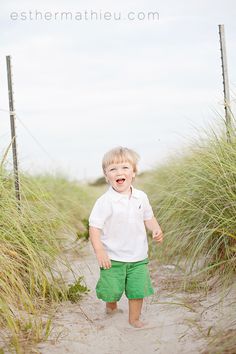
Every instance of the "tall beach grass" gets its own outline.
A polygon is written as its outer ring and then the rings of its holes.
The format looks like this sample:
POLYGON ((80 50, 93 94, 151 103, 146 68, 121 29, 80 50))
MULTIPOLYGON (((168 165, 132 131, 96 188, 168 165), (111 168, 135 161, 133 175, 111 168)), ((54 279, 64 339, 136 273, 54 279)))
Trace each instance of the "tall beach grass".
POLYGON ((68 182, 64 178, 47 176, 35 177, 20 176, 22 201, 19 211, 14 193, 12 176, 2 169, 0 176, 0 300, 0 326, 2 330, 0 334, 1 340, 5 336, 6 342, 11 343, 15 351, 19 353, 24 352, 26 346, 30 343, 41 340, 49 335, 51 325, 50 308, 51 304, 68 298, 68 288, 59 269, 55 269, 56 260, 64 263, 70 268, 62 254, 64 247, 64 241, 68 239, 66 234, 82 228, 81 220, 87 215, 86 208, 82 206, 84 199, 89 200, 89 195, 86 190, 72 182, 68 182))
POLYGON ((149 193, 156 214, 164 230, 165 238, 163 245, 155 249, 158 259, 185 263, 186 269, 192 270, 198 263, 198 272, 203 274, 220 270, 221 274, 227 275, 235 273, 236 267, 236 140, 234 135, 230 144, 222 135, 210 134, 204 139, 199 139, 189 146, 188 151, 172 158, 164 164, 149 174, 144 181, 145 188, 149 193))

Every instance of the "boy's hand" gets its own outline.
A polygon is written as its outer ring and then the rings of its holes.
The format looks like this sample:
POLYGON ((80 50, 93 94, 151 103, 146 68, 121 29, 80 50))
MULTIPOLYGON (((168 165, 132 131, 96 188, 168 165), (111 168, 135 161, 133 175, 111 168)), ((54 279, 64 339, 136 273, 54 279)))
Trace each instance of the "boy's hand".
POLYGON ((96 253, 96 254, 99 265, 102 268, 107 269, 111 268, 111 262, 106 252, 102 250, 101 250, 96 253))
POLYGON ((161 243, 163 240, 163 234, 161 228, 159 228, 154 230, 153 229, 152 235, 153 239, 159 243, 161 243))
POLYGON ((155 217, 153 215, 152 219, 145 220, 144 222, 147 229, 152 232, 152 236, 154 240, 158 242, 162 242, 163 240, 163 234, 160 226, 157 221, 155 217))

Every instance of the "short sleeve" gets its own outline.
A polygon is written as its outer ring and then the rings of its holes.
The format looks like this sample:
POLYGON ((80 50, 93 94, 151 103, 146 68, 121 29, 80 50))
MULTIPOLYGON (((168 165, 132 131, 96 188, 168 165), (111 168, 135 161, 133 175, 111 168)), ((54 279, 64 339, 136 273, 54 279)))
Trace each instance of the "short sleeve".
POLYGON ((109 217, 111 214, 111 205, 108 199, 109 198, 100 197, 95 203, 93 208, 89 217, 89 226, 92 226, 101 229, 103 229, 105 222, 109 217))
POLYGON ((148 198, 146 194, 144 192, 143 201, 143 205, 144 209, 143 216, 144 221, 146 220, 150 220, 154 216, 153 211, 148 198))

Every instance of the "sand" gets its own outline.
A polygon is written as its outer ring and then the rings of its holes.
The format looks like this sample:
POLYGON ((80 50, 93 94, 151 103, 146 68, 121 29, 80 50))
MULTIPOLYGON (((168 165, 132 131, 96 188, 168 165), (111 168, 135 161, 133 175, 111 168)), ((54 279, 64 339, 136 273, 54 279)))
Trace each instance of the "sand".
MULTIPOLYGON (((69 254, 71 265, 78 276, 83 275, 87 285, 91 290, 88 295, 84 295, 82 300, 78 303, 65 302, 58 307, 54 321, 52 333, 47 341, 38 345, 37 350, 43 354, 64 353, 93 354, 146 353, 154 353, 171 354, 175 353, 188 354, 200 353, 205 346, 207 340, 199 333, 199 327, 202 319, 199 312, 196 308, 199 304, 198 298, 191 295, 191 302, 185 294, 173 291, 173 285, 170 292, 166 287, 165 278, 178 273, 173 265, 161 266, 157 269, 156 263, 151 261, 150 266, 153 283, 155 287, 155 295, 145 299, 141 318, 150 324, 142 329, 134 329, 128 323, 128 303, 124 294, 119 303, 119 307, 124 312, 110 315, 106 315, 104 303, 96 298, 95 287, 99 274, 99 269, 91 247, 88 243, 87 245, 69 254)), ((69 283, 74 281, 71 274, 68 270, 66 276, 69 283)))
MULTIPOLYGON (((53 310, 54 315, 51 333, 47 341, 39 343, 36 347, 26 347, 24 353, 59 354, 69 353, 78 354, 145 354, 155 353, 160 354, 191 354, 200 353, 204 354, 229 353, 235 353, 236 341, 236 323, 235 319, 236 307, 236 282, 225 290, 221 286, 221 278, 212 278, 207 293, 205 290, 182 292, 179 285, 183 274, 175 265, 158 265, 156 261, 151 261, 149 265, 153 284, 155 289, 155 294, 145 299, 142 314, 142 319, 150 324, 142 329, 134 329, 128 323, 128 302, 124 295, 119 303, 119 307, 124 312, 110 315, 105 314, 105 304, 96 298, 95 287, 99 274, 99 268, 90 243, 81 243, 66 252, 66 256, 70 262, 71 266, 76 277, 83 276, 86 284, 91 290, 88 294, 83 296, 82 300, 76 303, 67 302, 61 303, 53 310), (222 348, 230 343, 231 351, 222 348)), ((74 282, 74 277, 71 271, 60 263, 60 267, 64 277, 69 284, 74 282)), ((10 353, 4 344, 4 332, 0 329, 0 348, 3 344, 5 353, 10 353)))
MULTIPOLYGON (((183 276, 182 272, 175 265, 158 265, 156 261, 151 261, 149 265, 153 284, 155 289, 155 294, 145 299, 142 314, 142 319, 150 324, 142 329, 134 329, 128 323, 128 302, 124 295, 119 303, 119 308, 124 312, 110 315, 105 314, 105 304, 96 298, 95 287, 99 274, 99 268, 90 243, 79 243, 76 247, 72 248, 65 253, 76 277, 83 276, 86 284, 91 290, 88 294, 84 295, 81 301, 75 303, 67 302, 61 303, 51 310, 55 315, 53 319, 52 330, 47 341, 39 343, 36 347, 26 347, 24 353, 59 354, 69 353, 78 354, 145 354, 155 353, 160 354, 191 354, 200 353, 204 354, 229 353, 236 353, 236 323, 235 319, 236 307, 236 282, 226 289, 221 288, 221 278, 211 278, 207 293, 204 289, 197 291, 181 291, 180 282, 183 276), (231 350, 225 349, 230 344, 231 350)), ((60 268, 69 285, 74 282, 74 277, 71 271, 60 263, 60 268)), ((0 347, 4 346, 4 353, 10 353, 4 344, 7 335, 6 331, 0 330, 0 347)))

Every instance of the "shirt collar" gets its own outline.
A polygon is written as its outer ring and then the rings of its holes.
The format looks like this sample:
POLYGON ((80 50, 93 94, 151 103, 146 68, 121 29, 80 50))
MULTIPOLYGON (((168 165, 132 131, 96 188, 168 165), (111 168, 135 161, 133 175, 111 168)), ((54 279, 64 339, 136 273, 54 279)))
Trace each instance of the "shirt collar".
MULTIPOLYGON (((128 196, 128 195, 120 193, 116 191, 110 186, 108 190, 109 195, 111 196, 114 201, 118 201, 123 198, 127 198, 128 196)), ((139 198, 138 192, 131 184, 131 187, 132 191, 131 198, 137 198, 135 199, 139 198)))

